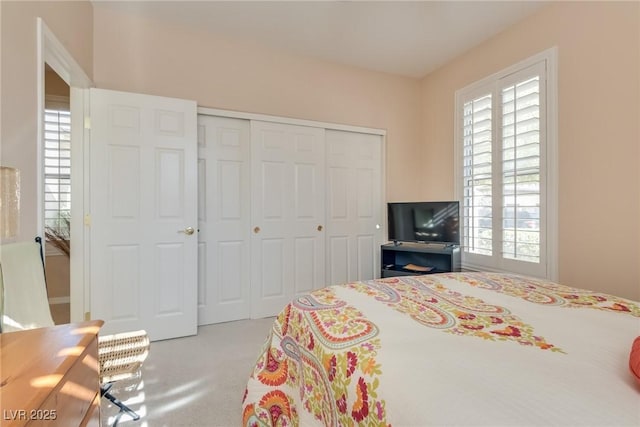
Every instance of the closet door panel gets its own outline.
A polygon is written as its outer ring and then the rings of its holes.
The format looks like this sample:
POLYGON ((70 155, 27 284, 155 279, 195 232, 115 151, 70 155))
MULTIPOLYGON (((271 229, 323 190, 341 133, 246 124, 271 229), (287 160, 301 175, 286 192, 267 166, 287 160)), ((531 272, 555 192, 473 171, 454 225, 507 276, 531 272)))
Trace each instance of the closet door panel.
POLYGON ((284 239, 271 238, 261 239, 260 246, 260 251, 262 255, 261 270, 261 285, 259 289, 261 300, 266 303, 274 299, 280 299, 287 296, 288 291, 285 287, 286 263, 285 265, 286 243, 284 239))
POLYGON ((199 115, 198 119, 199 189, 199 251, 198 324, 201 325, 250 318, 250 175, 250 126, 248 120, 199 115))
MULTIPOLYGON (((283 162, 263 161, 261 165, 261 178, 257 184, 261 187, 256 189, 262 196, 256 207, 261 210, 263 219, 272 223, 277 223, 281 227, 285 220, 285 213, 288 208, 286 199, 289 197, 290 186, 288 182, 287 165, 283 162)), ((267 230, 273 232, 277 232, 280 228, 276 226, 267 230)))
POLYGON ((223 242, 218 242, 217 248, 218 258, 215 263, 222 267, 217 276, 220 285, 217 300, 220 304, 228 305, 233 304, 242 306, 246 305, 246 292, 243 292, 243 287, 238 285, 242 283, 244 274, 243 272, 246 268, 246 242, 238 241, 227 241, 223 242))
POLYGON ((356 256, 358 277, 360 277, 364 280, 371 279, 377 276, 376 263, 373 261, 379 258, 376 249, 380 245, 377 245, 373 235, 369 234, 367 235, 362 235, 357 237, 357 252, 356 256))
POLYGON ((296 238, 294 252, 295 259, 293 264, 294 268, 294 294, 297 295, 308 293, 314 290, 314 275, 317 261, 316 259, 317 247, 314 237, 304 237, 302 238, 296 238))
POLYGON ((348 212, 349 208, 348 203, 348 190, 345 184, 348 180, 349 176, 349 171, 348 167, 332 166, 328 168, 329 179, 328 198, 328 218, 331 220, 341 220, 346 221, 348 217, 348 212))
POLYGON ((327 268, 327 284, 338 284, 348 282, 349 272, 348 246, 349 242, 347 236, 330 236, 328 243, 328 265, 331 266, 327 268))
POLYGON ((276 315, 297 294, 324 286, 324 211, 325 181, 324 129, 267 122, 251 121, 251 162, 253 171, 251 187, 252 221, 251 256, 252 317, 257 318, 276 315), (278 240, 277 250, 271 243, 278 240))
POLYGON ((382 136, 332 130, 326 130, 328 182, 327 193, 327 237, 330 243, 327 247, 327 285, 339 284, 348 281, 373 279, 378 276, 379 266, 379 247, 382 242, 383 201, 382 196, 382 136))

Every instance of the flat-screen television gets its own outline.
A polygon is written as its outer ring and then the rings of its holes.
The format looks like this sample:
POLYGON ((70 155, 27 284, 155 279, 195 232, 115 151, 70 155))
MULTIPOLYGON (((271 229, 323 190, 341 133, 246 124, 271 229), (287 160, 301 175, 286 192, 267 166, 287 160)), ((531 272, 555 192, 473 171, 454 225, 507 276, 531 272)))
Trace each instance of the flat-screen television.
POLYGON ((410 202, 388 203, 388 239, 395 242, 412 242, 460 244, 459 221, 459 201, 439 201, 437 202, 410 202))

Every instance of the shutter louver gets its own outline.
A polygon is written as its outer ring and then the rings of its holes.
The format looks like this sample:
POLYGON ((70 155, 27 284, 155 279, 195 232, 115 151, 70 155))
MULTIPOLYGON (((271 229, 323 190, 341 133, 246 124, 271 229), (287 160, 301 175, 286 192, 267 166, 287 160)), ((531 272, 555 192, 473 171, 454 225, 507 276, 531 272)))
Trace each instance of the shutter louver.
POLYGON ((468 252, 485 255, 491 255, 493 242, 492 229, 492 96, 488 94, 465 103, 463 109, 463 242, 464 250, 468 252))
POLYGON ((502 256, 506 258, 537 263, 540 262, 540 90, 540 80, 538 76, 502 89, 502 256))

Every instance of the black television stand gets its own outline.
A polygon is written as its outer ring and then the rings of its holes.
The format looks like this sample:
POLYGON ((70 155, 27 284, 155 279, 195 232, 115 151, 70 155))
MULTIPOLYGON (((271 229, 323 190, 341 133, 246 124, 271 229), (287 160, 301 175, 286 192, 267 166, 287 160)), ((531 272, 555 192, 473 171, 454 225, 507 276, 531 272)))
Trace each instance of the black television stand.
POLYGON ((381 277, 389 277, 428 274, 457 271, 460 271, 460 249, 458 245, 442 243, 427 243, 397 242, 393 242, 381 246, 381 277))

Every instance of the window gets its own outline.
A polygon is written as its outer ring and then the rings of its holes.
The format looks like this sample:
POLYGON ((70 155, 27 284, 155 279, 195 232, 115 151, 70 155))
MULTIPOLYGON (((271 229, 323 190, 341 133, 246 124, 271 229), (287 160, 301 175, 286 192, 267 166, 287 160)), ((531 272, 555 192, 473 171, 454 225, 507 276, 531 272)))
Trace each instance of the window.
POLYGON ((71 194, 71 162, 70 158, 71 148, 70 135, 71 131, 70 114, 67 106, 66 110, 57 108, 45 108, 44 162, 45 198, 45 227, 59 236, 69 237, 69 229, 71 194))
POLYGON ((550 50, 458 91, 456 95, 457 192, 461 204, 462 260, 463 268, 514 272, 555 279, 556 235, 555 230, 557 219, 556 207, 555 136, 555 50, 550 50))

